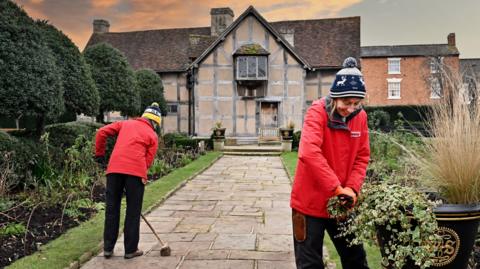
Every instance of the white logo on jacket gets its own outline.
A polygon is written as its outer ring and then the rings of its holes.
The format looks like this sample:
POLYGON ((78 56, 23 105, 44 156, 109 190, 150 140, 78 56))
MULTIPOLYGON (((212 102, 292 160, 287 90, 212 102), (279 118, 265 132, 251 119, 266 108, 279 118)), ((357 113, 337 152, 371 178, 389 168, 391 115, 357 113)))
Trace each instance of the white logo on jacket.
POLYGON ((361 132, 359 131, 351 131, 351 137, 353 138, 357 138, 361 136, 361 132))

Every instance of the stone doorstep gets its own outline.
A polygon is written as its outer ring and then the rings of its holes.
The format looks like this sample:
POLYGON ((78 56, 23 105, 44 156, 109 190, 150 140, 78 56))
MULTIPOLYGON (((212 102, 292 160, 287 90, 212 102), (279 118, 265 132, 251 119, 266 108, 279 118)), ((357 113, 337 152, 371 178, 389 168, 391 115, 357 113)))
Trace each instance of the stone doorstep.
POLYGON ((282 148, 283 147, 274 145, 270 146, 269 146, 247 145, 249 146, 224 146, 224 147, 223 151, 236 152, 282 152, 282 148))

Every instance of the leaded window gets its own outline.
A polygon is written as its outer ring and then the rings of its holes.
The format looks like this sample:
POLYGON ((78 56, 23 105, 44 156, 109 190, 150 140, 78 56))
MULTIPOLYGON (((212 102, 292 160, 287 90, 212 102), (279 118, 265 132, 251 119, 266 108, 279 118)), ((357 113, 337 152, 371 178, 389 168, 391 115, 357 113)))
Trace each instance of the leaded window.
POLYGON ((237 71, 236 78, 238 80, 267 80, 267 56, 238 56, 236 59, 236 67, 237 71))

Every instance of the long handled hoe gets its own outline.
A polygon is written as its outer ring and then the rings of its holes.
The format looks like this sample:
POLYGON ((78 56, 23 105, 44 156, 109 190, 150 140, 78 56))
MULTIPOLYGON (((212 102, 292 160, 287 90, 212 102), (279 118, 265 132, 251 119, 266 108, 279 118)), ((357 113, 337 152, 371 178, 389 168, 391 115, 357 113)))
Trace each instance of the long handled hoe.
POLYGON ((142 213, 141 216, 144 221, 148 226, 156 237, 158 241, 159 241, 161 245, 160 254, 162 256, 170 256, 171 254, 171 249, 168 245, 168 243, 164 243, 158 235, 147 219, 145 217, 142 213))

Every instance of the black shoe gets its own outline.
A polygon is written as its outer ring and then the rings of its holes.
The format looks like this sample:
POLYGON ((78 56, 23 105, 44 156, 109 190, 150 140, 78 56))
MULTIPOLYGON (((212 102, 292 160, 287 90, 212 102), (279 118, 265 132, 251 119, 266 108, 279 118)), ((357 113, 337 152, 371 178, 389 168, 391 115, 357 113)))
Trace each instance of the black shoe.
POLYGON ((127 259, 135 258, 136 257, 141 256, 143 255, 143 251, 137 249, 135 252, 127 254, 124 255, 124 258, 127 259))
POLYGON ((104 258, 108 259, 112 257, 113 255, 113 249, 112 251, 108 251, 104 250, 104 258))

